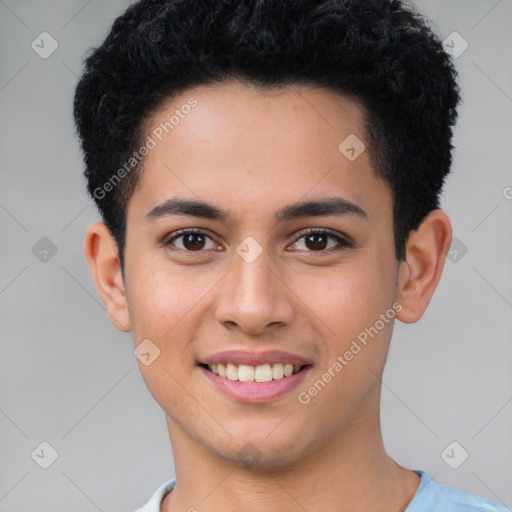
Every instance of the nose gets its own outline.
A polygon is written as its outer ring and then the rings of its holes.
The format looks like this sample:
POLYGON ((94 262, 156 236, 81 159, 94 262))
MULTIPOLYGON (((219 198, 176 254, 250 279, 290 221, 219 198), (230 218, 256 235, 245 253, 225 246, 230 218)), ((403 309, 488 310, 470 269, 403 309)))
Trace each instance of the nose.
POLYGON ((233 266, 224 279, 220 292, 215 313, 217 320, 226 327, 231 329, 238 328, 248 335, 259 335, 271 330, 291 323, 294 313, 293 305, 291 301, 292 293, 277 269, 263 251, 257 259, 249 263, 235 253, 233 266))

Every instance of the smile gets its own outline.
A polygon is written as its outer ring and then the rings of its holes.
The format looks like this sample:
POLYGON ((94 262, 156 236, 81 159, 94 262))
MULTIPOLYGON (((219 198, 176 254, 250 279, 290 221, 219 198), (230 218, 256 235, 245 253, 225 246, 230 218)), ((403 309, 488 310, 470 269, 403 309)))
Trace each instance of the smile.
POLYGON ((238 402, 253 403, 265 403, 285 396, 298 386, 313 368, 313 361, 306 357, 290 352, 279 350, 263 350, 231 349, 202 357, 197 363, 198 368, 214 390, 238 402))
POLYGON ((272 364, 268 363, 260 365, 254 366, 244 364, 224 363, 216 363, 204 366, 214 374, 218 376, 232 381, 264 383, 289 377, 299 372, 304 366, 278 362, 272 364))

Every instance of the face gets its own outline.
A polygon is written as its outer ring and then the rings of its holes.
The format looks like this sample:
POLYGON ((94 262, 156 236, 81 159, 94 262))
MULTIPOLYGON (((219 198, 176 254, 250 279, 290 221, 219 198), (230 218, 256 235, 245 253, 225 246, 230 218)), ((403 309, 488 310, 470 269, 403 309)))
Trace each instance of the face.
POLYGON ((148 120, 148 133, 156 144, 145 157, 143 175, 128 205, 125 256, 125 285, 129 322, 136 346, 145 340, 151 354, 160 354, 150 365, 138 363, 149 390, 166 413, 171 439, 180 437, 211 453, 236 463, 250 462, 268 466, 289 463, 323 448, 327 442, 355 430, 366 436, 377 425, 379 388, 396 310, 398 264, 394 254, 392 197, 389 185, 375 176, 368 153, 361 144, 366 144, 362 112, 356 102, 328 90, 303 86, 263 92, 239 83, 224 83, 216 86, 192 88, 162 107, 148 120))

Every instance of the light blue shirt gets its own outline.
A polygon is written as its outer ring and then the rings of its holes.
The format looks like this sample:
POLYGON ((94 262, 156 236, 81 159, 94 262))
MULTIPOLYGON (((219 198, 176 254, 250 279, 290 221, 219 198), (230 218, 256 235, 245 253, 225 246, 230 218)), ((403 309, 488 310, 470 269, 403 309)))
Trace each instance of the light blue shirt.
MULTIPOLYGON (((407 508, 404 512, 511 512, 510 510, 498 504, 489 501, 481 497, 450 487, 438 484, 432 480, 428 474, 419 470, 415 470, 421 478, 417 492, 407 508)), ((135 512, 160 512, 160 505, 165 495, 172 490, 175 484, 175 478, 159 486, 148 502, 143 507, 136 510, 135 512)))

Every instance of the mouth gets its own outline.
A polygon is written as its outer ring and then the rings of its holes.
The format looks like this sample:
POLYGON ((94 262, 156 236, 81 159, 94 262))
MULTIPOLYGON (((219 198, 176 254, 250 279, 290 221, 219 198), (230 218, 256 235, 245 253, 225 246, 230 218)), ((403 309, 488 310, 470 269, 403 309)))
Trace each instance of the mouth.
POLYGON ((308 365, 295 365, 291 363, 279 363, 267 363, 255 366, 243 364, 227 363, 199 364, 199 365, 214 374, 224 379, 235 381, 251 383, 252 382, 263 383, 287 378, 304 370, 308 365))
POLYGON ((259 352, 253 352, 245 350, 231 350, 213 355, 197 363, 200 370, 213 387, 213 389, 219 391, 224 395, 239 402, 256 403, 261 403, 274 400, 285 395, 298 386, 313 367, 312 361, 303 357, 291 353, 274 350, 259 352))

